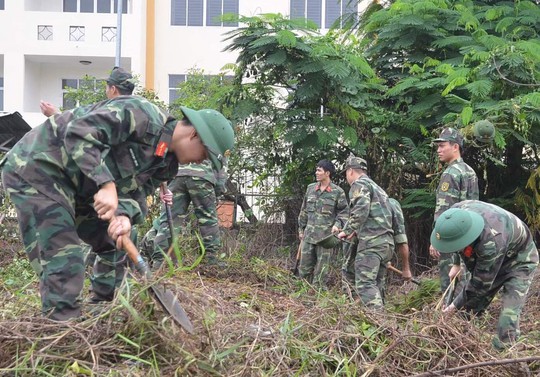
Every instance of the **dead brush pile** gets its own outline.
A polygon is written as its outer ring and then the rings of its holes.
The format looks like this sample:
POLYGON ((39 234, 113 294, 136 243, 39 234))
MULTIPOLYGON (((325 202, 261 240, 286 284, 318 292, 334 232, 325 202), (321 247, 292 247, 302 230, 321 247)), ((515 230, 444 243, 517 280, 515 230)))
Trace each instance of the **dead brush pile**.
MULTIPOLYGON (((505 352, 498 353, 490 346, 498 312, 497 302, 483 318, 468 321, 457 316, 445 320, 436 309, 439 294, 426 283, 419 289, 410 283, 391 285, 388 297, 388 309, 385 314, 368 312, 342 292, 336 273, 336 283, 329 292, 319 292, 291 275, 287 249, 264 256, 259 252, 262 247, 246 247, 242 240, 250 235, 242 234, 235 238, 235 248, 230 249, 226 268, 196 267, 165 271, 157 277, 176 293, 196 328, 191 336, 170 321, 149 296, 144 284, 132 278, 122 286, 114 302, 90 313, 82 321, 65 324, 52 322, 36 315, 37 305, 26 306, 26 312, 14 314, 13 305, 5 305, 7 301, 24 301, 13 288, 1 285, 0 334, 0 375, 15 376, 266 376, 442 376, 540 376, 540 295, 540 282, 536 280, 522 318, 522 341, 505 352)), ((195 251, 183 249, 188 263, 195 251)), ((37 295, 34 284, 28 295, 37 295)), ((187 240, 183 245, 194 245, 194 240, 187 240)), ((421 276, 423 280, 429 282, 429 276, 421 276)))

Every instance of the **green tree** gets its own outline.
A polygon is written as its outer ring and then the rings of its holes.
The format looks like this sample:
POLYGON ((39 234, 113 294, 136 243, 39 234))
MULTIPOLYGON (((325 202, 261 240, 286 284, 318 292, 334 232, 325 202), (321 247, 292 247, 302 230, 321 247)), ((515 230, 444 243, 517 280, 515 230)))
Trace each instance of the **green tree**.
POLYGON ((384 8, 374 4, 358 29, 363 38, 364 55, 389 88, 381 105, 397 116, 391 128, 403 136, 402 141, 409 155, 403 155, 403 169, 411 179, 401 181, 401 186, 409 189, 405 207, 414 208, 416 213, 434 200, 428 200, 436 184, 430 177, 439 170, 436 158, 429 148, 430 139, 442 125, 458 126, 471 141, 472 124, 479 119, 489 119, 496 125, 497 131, 494 147, 484 147, 471 142, 465 157, 478 173, 482 192, 481 199, 498 203, 515 212, 522 212, 537 229, 540 222, 538 215, 538 161, 540 85, 540 45, 538 33, 540 29, 540 5, 530 1, 490 1, 398 0, 384 8))
POLYGON ((384 121, 380 107, 376 105, 384 88, 375 74, 361 54, 359 41, 355 36, 336 33, 320 35, 310 22, 289 20, 278 14, 267 14, 257 17, 243 17, 239 21, 246 26, 229 32, 226 40, 230 42, 226 50, 237 52, 236 83, 238 89, 231 100, 234 104, 234 115, 241 120, 250 120, 245 123, 243 132, 247 134, 246 149, 242 151, 245 168, 265 174, 279 174, 281 185, 277 193, 294 201, 286 200, 281 208, 287 210, 287 220, 294 225, 306 184, 313 180, 313 171, 318 160, 325 158, 336 161, 340 165, 351 152, 363 156, 368 145, 377 142, 373 136, 384 121))
MULTIPOLYGON (((80 80, 78 88, 74 88, 66 87, 66 99, 75 106, 83 106, 99 102, 107 99, 106 92, 106 81, 102 80, 90 75, 85 75, 82 80, 80 80)), ((138 76, 135 76, 135 87, 134 94, 141 96, 163 109, 166 109, 166 105, 157 95, 153 90, 147 89, 141 86, 140 81, 138 76)))

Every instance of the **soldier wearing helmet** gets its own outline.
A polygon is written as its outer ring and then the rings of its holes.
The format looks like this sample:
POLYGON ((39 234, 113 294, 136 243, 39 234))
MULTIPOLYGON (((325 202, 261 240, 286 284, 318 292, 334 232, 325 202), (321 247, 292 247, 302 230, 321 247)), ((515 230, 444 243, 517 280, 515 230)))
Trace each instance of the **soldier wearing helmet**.
MULTIPOLYGON (((188 157, 209 155, 220 166, 221 156, 234 145, 234 132, 228 121, 217 111, 189 112, 184 119, 178 121, 152 103, 139 96, 121 96, 54 115, 25 135, 6 155, 2 163, 2 183, 15 206, 26 253, 39 279, 43 314, 54 320, 63 321, 81 316, 80 294, 83 287, 85 264, 84 257, 90 247, 104 259, 114 264, 119 260, 117 249, 122 249, 122 235, 130 233, 132 224, 142 222, 147 212, 146 197, 155 191, 156 186, 175 177, 179 162, 188 157)), ((114 287, 111 296, 102 299, 113 300, 114 287)))
MULTIPOLYGON (((457 129, 453 128, 445 128, 434 141, 437 145, 437 151, 440 162, 448 164, 442 175, 436 193, 436 204, 434 220, 437 220, 441 213, 449 208, 454 204, 466 200, 475 200, 479 199, 478 179, 473 169, 463 161, 462 156, 463 138, 457 129)), ((441 292, 446 292, 450 284, 451 280, 448 275, 453 262, 460 263, 457 257, 454 262, 448 255, 440 255, 434 246, 430 245, 429 251, 432 258, 439 259, 439 268, 441 292)), ((461 276, 462 281, 466 280, 468 276, 461 276)))
MULTIPOLYGON (((500 290, 502 306, 497 327, 497 335, 493 340, 494 348, 503 349, 518 339, 520 333, 519 326, 520 315, 539 260, 538 251, 528 228, 521 220, 511 213, 495 205, 473 200, 468 200, 454 205, 438 217, 431 235, 431 242, 435 248, 445 255, 459 255, 471 273, 471 278, 449 306, 444 309, 445 313, 450 314, 458 310, 463 310, 478 314, 482 314, 500 290)), ((450 276, 454 276, 461 267, 457 264, 451 268, 450 276)))

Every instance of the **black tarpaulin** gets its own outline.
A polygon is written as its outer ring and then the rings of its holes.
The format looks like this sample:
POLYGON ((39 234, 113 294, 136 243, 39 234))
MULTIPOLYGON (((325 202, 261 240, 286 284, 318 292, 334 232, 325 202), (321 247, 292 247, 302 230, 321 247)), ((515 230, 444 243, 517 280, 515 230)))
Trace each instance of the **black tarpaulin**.
POLYGON ((22 117, 19 112, 15 112, 10 114, 4 115, 0 115, 0 151, 7 151, 17 143, 31 128, 22 117))

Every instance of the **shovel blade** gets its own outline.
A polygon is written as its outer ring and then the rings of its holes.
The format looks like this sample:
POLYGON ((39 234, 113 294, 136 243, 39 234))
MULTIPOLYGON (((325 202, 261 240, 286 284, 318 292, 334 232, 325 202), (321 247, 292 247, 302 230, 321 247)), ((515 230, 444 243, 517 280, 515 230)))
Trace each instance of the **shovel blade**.
POLYGON ((193 325, 187 315, 187 314, 178 301, 177 297, 173 292, 161 285, 152 285, 151 287, 152 291, 159 302, 163 307, 171 316, 175 322, 176 322, 189 333, 193 335, 194 329, 193 325))

